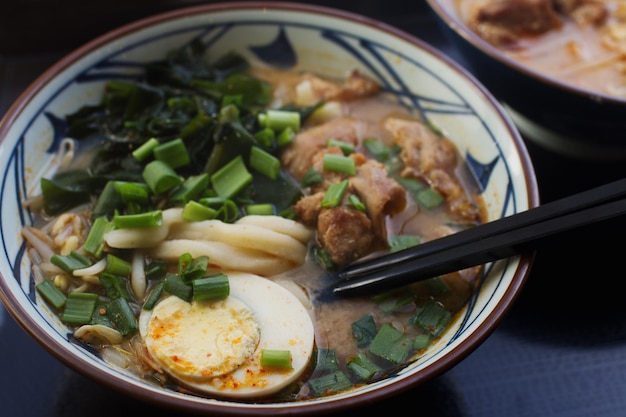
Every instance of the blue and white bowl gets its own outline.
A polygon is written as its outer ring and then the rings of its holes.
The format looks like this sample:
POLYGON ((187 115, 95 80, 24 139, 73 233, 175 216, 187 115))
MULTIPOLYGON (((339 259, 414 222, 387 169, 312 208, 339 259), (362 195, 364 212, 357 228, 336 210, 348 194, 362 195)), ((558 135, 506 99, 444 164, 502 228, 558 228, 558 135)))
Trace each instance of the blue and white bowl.
POLYGON ((215 4, 175 10, 130 24, 106 34, 72 52, 43 74, 18 98, 0 123, 1 214, 0 299, 13 318, 35 339, 64 364, 101 383, 140 399, 193 412, 268 415, 277 413, 316 414, 361 406, 405 391, 450 369, 476 348, 492 333, 521 291, 532 263, 533 256, 515 257, 488 265, 477 292, 451 329, 418 360, 400 372, 382 381, 341 394, 316 400, 287 403, 254 404, 210 399, 176 392, 150 385, 126 371, 105 362, 92 352, 70 341, 68 330, 37 296, 20 229, 32 221, 31 213, 22 207, 22 201, 35 193, 41 177, 57 164, 54 157, 62 138, 62 118, 82 106, 99 102, 106 79, 136 77, 142 64, 162 57, 165 52, 199 36, 216 56, 231 50, 239 52, 253 63, 291 69, 306 69, 326 76, 340 77, 353 67, 378 81, 384 89, 399 94, 406 105, 418 108, 426 119, 446 128, 447 135, 455 142, 479 182, 490 220, 538 206, 538 193, 535 175, 526 149, 515 127, 488 91, 458 65, 427 44, 381 22, 346 12, 300 4, 256 2, 215 4))

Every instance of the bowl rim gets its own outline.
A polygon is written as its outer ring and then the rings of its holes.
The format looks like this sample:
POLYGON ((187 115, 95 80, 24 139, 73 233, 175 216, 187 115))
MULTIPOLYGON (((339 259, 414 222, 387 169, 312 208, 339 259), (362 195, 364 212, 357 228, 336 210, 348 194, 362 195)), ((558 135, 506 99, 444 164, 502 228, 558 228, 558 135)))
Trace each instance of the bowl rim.
POLYGON ((526 76, 540 81, 553 88, 558 89, 583 99, 589 99, 598 102, 604 102, 622 106, 626 105, 626 98, 622 98, 598 91, 568 83, 557 78, 543 73, 519 62, 509 57, 499 49, 483 39, 470 29, 460 16, 448 12, 447 8, 442 5, 442 2, 447 0, 425 0, 433 13, 451 30, 471 45, 492 59, 526 76))
MULTIPOLYGON (((288 412, 300 415, 309 415, 342 411, 359 407, 394 396, 447 371, 476 349, 496 328, 513 305, 526 281, 535 257, 535 252, 520 256, 518 266, 508 287, 495 307, 479 328, 470 335, 456 348, 439 360, 418 373, 377 390, 356 393, 330 401, 320 402, 309 401, 300 403, 279 404, 254 409, 224 402, 215 407, 202 398, 190 396, 185 400, 148 389, 137 389, 136 385, 120 379, 112 378, 110 374, 91 365, 88 361, 64 356, 61 344, 48 335, 4 287, 4 276, 0 282, 0 300, 9 313, 21 327, 53 356, 73 370, 119 392, 139 400, 173 409, 197 413, 221 412, 230 415, 266 415, 288 412)), ((324 6, 285 2, 237 1, 206 4, 179 8, 139 19, 107 32, 71 51, 37 77, 15 101, 0 121, 0 145, 4 140, 10 127, 30 102, 48 83, 74 63, 95 50, 146 27, 196 14, 203 14, 228 10, 265 9, 310 13, 342 19, 362 25, 369 26, 415 45, 431 54, 471 81, 473 85, 495 109, 509 132, 523 171, 529 208, 539 205, 539 192, 532 162, 520 135, 512 122, 497 101, 473 75, 442 52, 418 38, 390 25, 356 13, 324 6)))

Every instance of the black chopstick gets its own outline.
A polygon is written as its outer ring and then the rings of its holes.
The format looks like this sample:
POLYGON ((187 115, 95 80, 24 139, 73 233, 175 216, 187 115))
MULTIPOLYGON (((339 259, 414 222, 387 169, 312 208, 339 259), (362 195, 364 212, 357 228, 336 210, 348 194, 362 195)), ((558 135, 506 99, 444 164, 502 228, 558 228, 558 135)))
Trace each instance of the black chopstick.
POLYGON ((520 254, 527 250, 529 245, 552 235, 624 214, 626 210, 626 199, 615 200, 626 195, 626 179, 623 179, 522 212, 457 233, 368 261, 356 264, 336 273, 337 283, 332 286, 333 293, 343 295, 357 295, 394 288, 413 282, 520 254))

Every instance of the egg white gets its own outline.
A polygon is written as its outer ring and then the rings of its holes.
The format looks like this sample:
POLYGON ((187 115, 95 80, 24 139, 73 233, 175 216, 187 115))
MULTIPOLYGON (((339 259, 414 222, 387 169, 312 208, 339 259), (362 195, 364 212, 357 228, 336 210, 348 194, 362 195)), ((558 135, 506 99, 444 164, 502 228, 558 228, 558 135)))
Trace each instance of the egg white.
POLYGON ((179 305, 179 300, 172 300, 170 296, 160 301, 152 311, 143 310, 140 317, 140 333, 150 354, 169 375, 191 389, 225 397, 246 398, 266 396, 276 392, 297 380, 307 368, 312 356, 314 345, 314 328, 309 312, 294 294, 282 286, 268 279, 253 274, 237 272, 228 272, 230 288, 229 300, 195 303, 192 307, 179 305), (261 367, 261 353, 263 349, 290 350, 292 358, 292 369, 265 368, 261 367), (161 309, 168 316, 164 320, 184 331, 179 332, 172 345, 172 339, 165 340, 157 334, 156 326, 162 325, 156 317, 161 309), (214 329, 217 322, 231 321, 235 335, 224 334, 229 323, 223 323, 219 336, 208 327, 213 320, 214 329), (222 356, 218 365, 211 365, 208 358, 205 364, 202 357, 222 356), (184 363, 192 364, 184 367, 184 363), (257 344, 251 348, 251 343, 257 344))

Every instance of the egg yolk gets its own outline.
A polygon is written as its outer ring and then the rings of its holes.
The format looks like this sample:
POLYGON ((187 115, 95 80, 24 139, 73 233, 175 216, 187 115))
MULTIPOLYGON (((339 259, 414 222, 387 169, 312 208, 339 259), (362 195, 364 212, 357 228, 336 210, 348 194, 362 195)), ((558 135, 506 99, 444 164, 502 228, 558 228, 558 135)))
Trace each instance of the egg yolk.
POLYGON ((243 364, 254 352, 260 340, 260 327, 253 314, 242 301, 232 297, 217 301, 206 301, 189 303, 177 297, 169 297, 156 305, 149 324, 145 342, 147 347, 157 361, 172 373, 184 378, 205 379, 230 373, 243 364))

